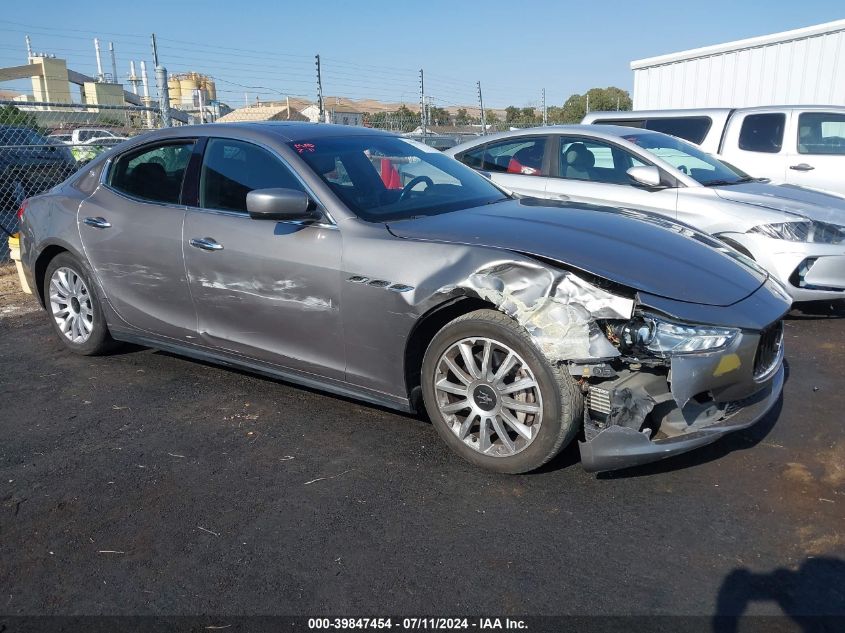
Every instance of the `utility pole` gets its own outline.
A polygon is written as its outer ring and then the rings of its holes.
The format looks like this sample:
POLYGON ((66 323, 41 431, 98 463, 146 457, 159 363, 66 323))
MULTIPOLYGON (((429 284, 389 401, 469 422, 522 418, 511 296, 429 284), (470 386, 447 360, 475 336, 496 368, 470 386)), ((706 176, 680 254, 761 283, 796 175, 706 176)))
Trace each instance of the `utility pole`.
POLYGON ((541 94, 542 108, 542 122, 543 126, 548 125, 547 110, 546 106, 545 91, 544 87, 541 94))
POLYGON ((324 116, 324 108, 321 78, 321 71, 320 54, 315 55, 316 63, 317 95, 318 115, 318 122, 323 122, 324 116))
POLYGON ((422 68, 419 71, 420 99, 420 117, 423 141, 426 136, 426 107, 425 102, 424 79, 424 72, 422 68))
POLYGON ((153 61, 154 67, 157 67, 159 64, 156 39, 155 33, 152 33, 151 37, 151 41, 153 57, 153 61))
POLYGON ((28 62, 31 61, 32 56, 33 58, 33 53, 31 44, 31 40, 29 35, 26 35, 25 38, 28 58, 28 62))
POLYGON ((483 103, 481 85, 479 80, 477 83, 477 90, 478 100, 480 112, 482 131, 485 136, 487 133, 486 125, 485 114, 483 103))
POLYGON ((587 93, 586 96, 586 113, 588 114, 590 111, 590 100, 589 93, 587 93))

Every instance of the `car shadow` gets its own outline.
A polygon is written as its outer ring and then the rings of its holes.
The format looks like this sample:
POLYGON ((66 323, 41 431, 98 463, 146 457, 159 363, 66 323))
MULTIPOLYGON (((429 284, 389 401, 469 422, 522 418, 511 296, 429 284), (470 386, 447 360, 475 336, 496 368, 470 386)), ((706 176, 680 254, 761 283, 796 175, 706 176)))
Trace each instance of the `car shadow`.
MULTIPOLYGON (((836 632, 845 630, 845 561, 834 557, 824 556, 806 559, 797 570, 779 568, 770 573, 756 574, 744 568, 735 569, 726 576, 719 590, 715 613, 711 621, 713 633, 734 633, 748 629, 742 625, 744 614, 752 603, 773 603, 798 627, 790 627, 785 630, 809 633, 836 632)), ((761 628, 750 627, 754 630, 784 630, 779 627, 761 628)))
POLYGON ((817 301, 811 302, 795 303, 785 318, 790 321, 815 320, 822 318, 835 319, 841 319, 845 318, 845 300, 837 300, 833 301, 817 301))

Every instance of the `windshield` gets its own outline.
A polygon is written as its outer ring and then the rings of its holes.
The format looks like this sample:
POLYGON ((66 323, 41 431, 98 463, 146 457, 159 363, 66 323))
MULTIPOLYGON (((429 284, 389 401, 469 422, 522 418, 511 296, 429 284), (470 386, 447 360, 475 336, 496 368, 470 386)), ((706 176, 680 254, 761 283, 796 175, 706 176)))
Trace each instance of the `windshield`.
POLYGON ((481 175, 435 149, 410 140, 387 136, 352 136, 296 142, 289 144, 355 214, 366 220, 381 222, 449 212, 504 200, 507 196, 481 175))
POLYGON ((704 186, 725 185, 751 180, 744 172, 717 159, 705 153, 693 145, 682 140, 665 134, 644 132, 625 134, 622 138, 639 146, 668 163, 683 173, 688 175, 704 186))

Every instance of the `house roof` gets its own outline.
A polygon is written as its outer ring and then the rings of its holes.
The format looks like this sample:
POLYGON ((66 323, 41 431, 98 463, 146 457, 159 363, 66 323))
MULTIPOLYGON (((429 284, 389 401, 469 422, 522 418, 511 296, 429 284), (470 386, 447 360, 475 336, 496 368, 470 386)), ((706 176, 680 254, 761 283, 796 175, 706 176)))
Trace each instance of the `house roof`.
POLYGON ((219 123, 257 121, 308 121, 307 117, 303 116, 300 112, 292 107, 289 114, 286 106, 274 104, 262 104, 260 105, 253 105, 237 109, 221 117, 216 121, 219 123))

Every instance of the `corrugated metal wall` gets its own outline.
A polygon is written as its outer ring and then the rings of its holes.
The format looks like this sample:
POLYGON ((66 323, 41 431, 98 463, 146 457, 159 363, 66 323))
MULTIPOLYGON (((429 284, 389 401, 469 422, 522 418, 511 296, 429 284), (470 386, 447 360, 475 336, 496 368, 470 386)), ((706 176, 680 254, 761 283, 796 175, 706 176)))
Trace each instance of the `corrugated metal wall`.
POLYGON ((634 110, 653 109, 750 106, 796 104, 845 105, 845 21, 829 24, 828 32, 820 32, 818 26, 785 33, 779 42, 776 35, 643 60, 631 64, 634 74, 634 110))

